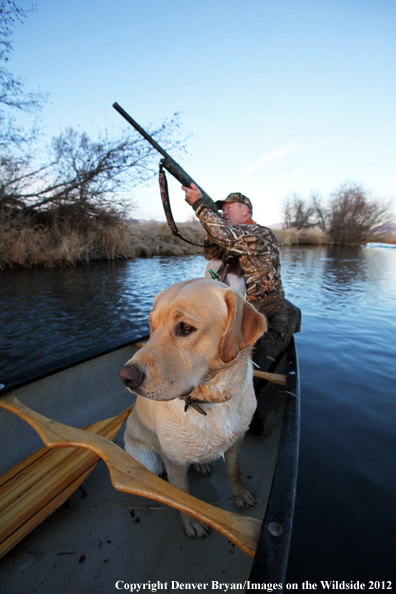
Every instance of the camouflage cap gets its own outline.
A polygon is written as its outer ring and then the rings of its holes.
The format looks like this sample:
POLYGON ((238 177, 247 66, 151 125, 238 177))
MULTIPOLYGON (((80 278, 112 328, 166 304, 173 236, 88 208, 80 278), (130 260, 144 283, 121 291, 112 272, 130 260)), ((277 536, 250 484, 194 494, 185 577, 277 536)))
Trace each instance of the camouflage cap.
POLYGON ((225 200, 220 200, 216 201, 216 204, 218 208, 222 210, 223 209, 223 205, 225 202, 229 203, 238 202, 244 204, 248 206, 251 212, 252 212, 253 208, 252 209, 252 204, 249 198, 239 192, 233 192, 235 193, 230 193, 226 198, 225 200))

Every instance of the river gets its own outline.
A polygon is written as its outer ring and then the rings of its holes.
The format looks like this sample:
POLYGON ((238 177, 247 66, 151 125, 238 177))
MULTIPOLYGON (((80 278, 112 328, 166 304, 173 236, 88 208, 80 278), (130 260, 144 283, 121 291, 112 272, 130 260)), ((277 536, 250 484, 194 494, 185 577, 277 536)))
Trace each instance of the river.
MULTIPOLYGON (((303 311, 302 331, 296 337, 300 365, 302 409, 300 463, 295 517, 287 580, 293 582, 332 580, 392 580, 395 587, 394 562, 396 518, 396 474, 395 470, 396 438, 396 249, 322 246, 281 248, 282 276, 286 296, 303 311)), ((0 274, 0 322, 2 326, 0 380, 35 367, 45 361, 56 360, 82 350, 124 338, 147 329, 147 317, 155 293, 174 282, 202 275, 205 260, 200 256, 177 258, 159 258, 99 263, 70 269, 6 271, 0 274)))

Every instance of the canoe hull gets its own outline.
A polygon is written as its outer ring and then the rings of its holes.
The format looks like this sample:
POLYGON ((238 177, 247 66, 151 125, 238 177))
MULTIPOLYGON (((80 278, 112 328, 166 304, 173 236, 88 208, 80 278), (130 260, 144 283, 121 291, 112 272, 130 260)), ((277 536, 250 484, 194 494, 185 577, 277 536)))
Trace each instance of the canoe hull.
MULTIPOLYGON (((181 533, 180 522, 174 511, 137 512, 144 515, 145 534, 156 534, 159 543, 163 537, 168 556, 177 560, 183 548, 185 559, 180 562, 190 569, 185 575, 185 581, 194 582, 194 574, 188 557, 197 555, 204 560, 205 574, 230 582, 239 581, 241 575, 248 576, 251 583, 282 582, 285 576, 291 531, 297 471, 299 410, 298 364, 293 340, 276 372, 287 374, 287 387, 268 383, 259 404, 270 431, 261 446, 254 445, 254 440, 244 444, 241 454, 241 466, 244 477, 260 501, 255 509, 246 513, 264 521, 253 566, 249 558, 230 546, 224 538, 214 532, 205 542, 191 542, 181 533), (273 536, 268 528, 274 524, 282 525, 282 536, 273 536), (166 541, 172 532, 172 546, 166 541), (223 574, 217 571, 221 565, 223 574)), ((5 388, 16 389, 18 396, 26 405, 50 418, 75 427, 87 425, 100 419, 115 415, 132 404, 131 396, 118 377, 118 371, 138 348, 135 344, 145 337, 136 337, 129 344, 113 345, 105 352, 94 352, 82 358, 76 357, 62 364, 60 369, 55 366, 41 369, 34 379, 26 375, 18 384, 18 380, 10 380, 5 388)), ((87 539, 88 522, 101 526, 105 532, 115 534, 117 541, 127 547, 128 553, 124 561, 127 568, 133 559, 138 563, 140 578, 133 581, 161 580, 170 575, 167 567, 157 563, 155 575, 144 567, 153 567, 152 551, 147 547, 144 562, 141 553, 146 537, 131 535, 128 524, 134 511, 142 507, 153 507, 148 500, 115 492, 109 483, 107 470, 102 463, 84 483, 84 490, 101 503, 102 511, 84 506, 84 517, 77 513, 69 516, 70 528, 66 529, 60 520, 66 513, 59 511, 26 538, 30 550, 38 542, 49 542, 54 535, 54 529, 60 539, 64 529, 65 538, 87 539), (111 515, 119 518, 110 522, 106 516, 110 506, 114 505, 111 515)), ((8 411, 0 410, 0 424, 4 431, 0 438, 7 455, 2 458, 0 472, 4 472, 42 445, 40 439, 26 423, 8 411)), ((230 511, 236 511, 230 501, 224 467, 220 460, 215 466, 213 475, 208 478, 191 476, 192 493, 205 501, 212 502, 230 511)), ((15 559, 18 564, 20 551, 17 547, 3 559, 15 559)), ((18 590, 16 576, 9 575, 9 585, 18 590)), ((183 579, 178 562, 173 574, 183 579)), ((195 582, 202 582, 202 574, 198 571, 195 582)), ((76 492, 70 500, 76 502, 79 497, 76 492)), ((121 434, 116 441, 122 446, 121 434)), ((45 570, 40 562, 40 566, 39 573, 45 570)), ((51 556, 51 551, 47 551, 44 556, 51 556)))

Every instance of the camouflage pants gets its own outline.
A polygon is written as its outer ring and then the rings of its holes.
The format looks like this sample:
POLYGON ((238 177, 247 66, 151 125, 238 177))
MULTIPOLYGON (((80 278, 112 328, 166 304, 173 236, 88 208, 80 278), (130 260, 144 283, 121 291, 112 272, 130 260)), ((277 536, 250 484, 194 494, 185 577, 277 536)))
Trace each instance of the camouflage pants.
MULTIPOLYGON (((254 304, 257 310, 266 316, 268 324, 268 329, 262 338, 257 341, 254 354, 253 359, 260 367, 260 371, 268 371, 272 372, 276 366, 279 359, 287 347, 294 333, 300 331, 301 319, 301 310, 284 298, 274 298, 267 301, 254 304)), ((254 379, 255 388, 259 388, 259 384, 263 384, 263 380, 254 379)), ((263 386, 264 385, 260 385, 260 390, 263 386)))

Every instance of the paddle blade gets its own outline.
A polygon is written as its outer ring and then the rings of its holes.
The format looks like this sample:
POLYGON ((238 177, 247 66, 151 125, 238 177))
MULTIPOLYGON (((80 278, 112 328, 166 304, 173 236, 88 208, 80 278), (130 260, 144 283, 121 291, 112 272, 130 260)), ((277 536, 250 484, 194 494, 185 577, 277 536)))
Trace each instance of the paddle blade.
MULTIPOLYGON (((72 447, 56 448, 43 447, 25 459, 0 477, 0 558, 5 554, 31 531, 65 502, 81 484, 92 471, 100 460, 99 456, 89 450, 72 447)), ((130 414, 132 406, 118 416, 100 421, 84 428, 87 432, 100 435, 110 440, 114 439, 122 424, 130 414)))

